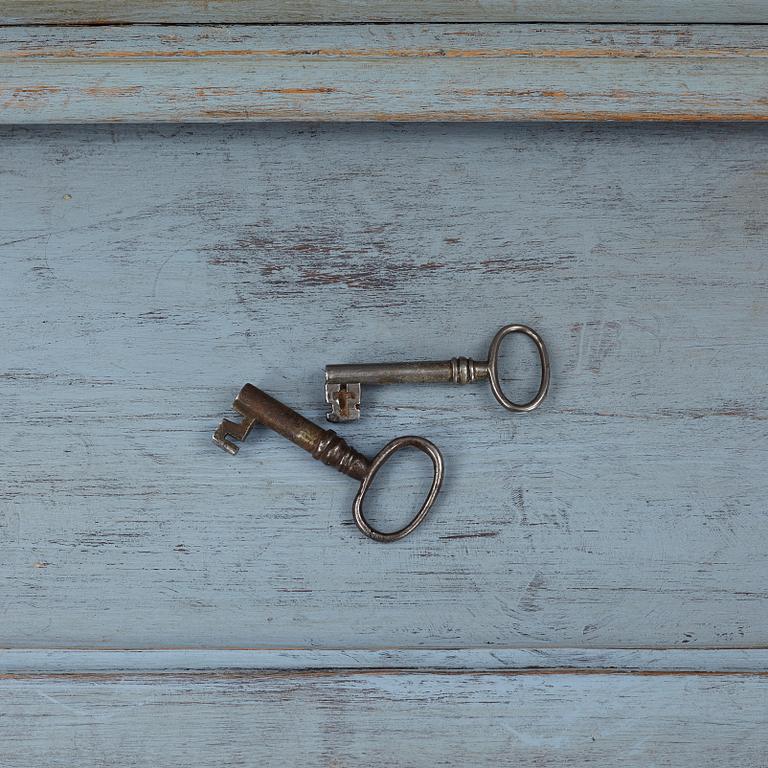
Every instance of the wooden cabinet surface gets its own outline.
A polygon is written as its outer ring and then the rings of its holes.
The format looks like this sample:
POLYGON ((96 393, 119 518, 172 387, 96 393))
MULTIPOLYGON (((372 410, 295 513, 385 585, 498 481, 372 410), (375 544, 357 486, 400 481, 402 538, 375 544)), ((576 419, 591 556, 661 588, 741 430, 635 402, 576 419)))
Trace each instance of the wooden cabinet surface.
MULTIPOLYGON (((424 6, 409 13, 397 2, 359 6, 284 4, 279 27, 271 5, 127 2, 120 10, 92 3, 51 4, 0 2, 0 722, 0 764, 5 766, 497 765, 765 766, 768 749, 768 413, 766 399, 768 293, 768 18, 761 3, 739 3, 729 26, 720 4, 537 3, 424 6), (337 431, 370 454, 398 434, 424 434, 446 454, 446 487, 427 522, 407 540, 385 547, 361 537, 350 518, 355 486, 270 433, 258 431, 234 459, 215 449, 210 435, 242 383, 251 381, 322 422, 324 364, 483 355, 497 327, 523 321, 540 330, 550 347, 553 387, 540 411, 518 416, 501 411, 486 387, 369 387, 364 418, 337 431)), ((395 527, 426 481, 422 463, 403 461, 386 473, 373 501, 381 525, 395 527)), ((512 387, 535 389, 532 349, 510 344, 512 387)))

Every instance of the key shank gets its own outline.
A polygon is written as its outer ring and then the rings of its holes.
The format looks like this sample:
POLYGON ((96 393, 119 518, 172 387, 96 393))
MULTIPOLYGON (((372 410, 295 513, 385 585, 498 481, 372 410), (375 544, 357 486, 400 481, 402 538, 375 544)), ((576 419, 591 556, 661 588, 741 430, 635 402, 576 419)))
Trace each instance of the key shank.
POLYGON ((488 377, 488 363, 477 363, 470 358, 459 357, 441 361, 327 365, 325 371, 327 384, 396 384, 445 383, 466 384, 488 377))
POLYGON ((326 400, 331 410, 325 415, 330 422, 344 422, 360 419, 361 384, 408 384, 441 383, 466 384, 489 378, 488 362, 479 363, 467 357, 457 357, 449 360, 440 361, 328 365, 325 370, 326 382, 326 400))
POLYGON ((365 478, 370 471, 371 463, 366 457, 353 449, 333 431, 324 429, 305 418, 300 414, 251 384, 246 384, 237 395, 232 407, 244 417, 240 424, 224 419, 214 435, 214 442, 233 456, 240 448, 227 438, 231 436, 242 441, 247 437, 254 425, 258 423, 281 435, 309 453, 316 459, 358 480, 365 478))

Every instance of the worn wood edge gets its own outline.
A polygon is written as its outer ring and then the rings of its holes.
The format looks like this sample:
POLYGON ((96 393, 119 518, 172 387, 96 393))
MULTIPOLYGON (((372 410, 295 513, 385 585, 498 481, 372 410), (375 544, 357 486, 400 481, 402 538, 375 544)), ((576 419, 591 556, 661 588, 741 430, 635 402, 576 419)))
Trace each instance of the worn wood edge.
POLYGON ((431 650, 400 649, 378 650, 341 649, 329 650, 269 649, 174 649, 154 650, 0 649, 0 677, 51 676, 73 674, 97 675, 183 673, 211 675, 257 672, 322 672, 348 674, 362 671, 386 674, 415 670, 442 673, 591 674, 620 673, 655 674, 751 674, 768 675, 768 648, 706 649, 554 649, 518 648, 431 650))
POLYGON ((768 23, 768 5, 758 0, 741 0, 736 3, 722 3, 715 0, 616 0, 610 1, 580 0, 483 0, 479 3, 434 1, 416 4, 402 0, 359 0, 353 3, 342 0, 325 0, 321 3, 310 3, 305 0, 256 0, 247 4, 236 0, 125 0, 119 3, 110 3, 103 0, 6 0, 0 4, 0 24, 17 25, 21 24, 190 23, 285 23, 384 22, 434 23, 443 22, 517 22, 734 23, 768 23))
POLYGON ((1 124, 314 121, 419 122, 430 121, 645 122, 751 122, 768 120, 768 27, 623 27, 547 25, 535 29, 525 25, 337 26, 316 27, 262 26, 200 28, 174 27, 26 28, 0 28, 0 120, 1 124))
POLYGON ((762 675, 671 675, 456 673, 413 672, 378 674, 360 671, 347 674, 315 673, 220 676, 158 675, 77 676, 1 680, 0 733, 5 768, 40 766, 145 766, 301 765, 306 766, 507 766, 548 767, 610 765, 637 766, 674 765, 718 768, 723 765, 763 766, 766 752, 765 707, 768 680, 762 675))

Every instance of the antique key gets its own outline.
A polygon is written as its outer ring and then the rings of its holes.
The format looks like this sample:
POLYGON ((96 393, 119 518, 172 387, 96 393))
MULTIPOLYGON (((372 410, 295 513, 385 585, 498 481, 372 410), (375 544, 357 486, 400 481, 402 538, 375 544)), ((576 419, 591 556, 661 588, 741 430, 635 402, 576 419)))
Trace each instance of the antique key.
POLYGON ((511 324, 501 328, 494 337, 489 348, 487 361, 477 362, 465 356, 442 361, 371 364, 354 364, 328 365, 325 369, 325 387, 326 401, 331 407, 325 418, 332 422, 345 422, 360 419, 361 384, 440 383, 465 384, 488 379, 494 396, 501 406, 512 412, 528 412, 537 408, 546 396, 549 387, 550 373, 547 349, 541 337, 527 325, 511 324), (522 333, 533 340, 538 352, 540 364, 540 384, 536 394, 528 403, 518 404, 506 397, 502 390, 498 369, 499 354, 502 341, 508 334, 522 333))
POLYGON ((355 450, 333 431, 323 429, 253 385, 245 384, 234 401, 233 408, 243 417, 240 423, 224 419, 213 435, 213 442, 234 456, 240 448, 228 438, 232 437, 244 441, 256 422, 271 429, 310 453, 312 457, 361 482, 353 504, 353 518, 360 531, 373 540, 384 543, 391 542, 404 538, 421 524, 434 503, 442 485, 444 468, 442 455, 437 447, 427 439, 415 436, 401 436, 391 441, 371 460, 355 450), (399 450, 408 446, 416 448, 429 456, 433 465, 433 481, 427 497, 419 510, 407 525, 391 533, 382 532, 370 526, 362 510, 363 499, 377 473, 388 459, 399 450))

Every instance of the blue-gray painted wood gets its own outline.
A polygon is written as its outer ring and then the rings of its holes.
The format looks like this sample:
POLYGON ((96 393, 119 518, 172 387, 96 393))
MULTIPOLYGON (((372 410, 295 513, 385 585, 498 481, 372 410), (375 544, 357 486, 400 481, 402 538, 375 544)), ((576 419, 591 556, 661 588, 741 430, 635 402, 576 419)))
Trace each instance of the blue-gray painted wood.
POLYGON ((104 674, 190 672, 212 674, 253 671, 378 670, 510 671, 553 670, 667 673, 765 673, 768 669, 768 648, 697 649, 687 648, 663 649, 513 648, 466 648, 450 650, 419 649, 347 650, 272 649, 262 650, 234 649, 95 650, 91 649, 0 649, 0 676, 28 676, 74 674, 104 674))
POLYGON ((468 3, 457 0, 423 0, 418 3, 395 0, 254 0, 246 3, 235 0, 122 0, 118 3, 101 0, 1 0, 0 5, 0 23, 11 24, 54 23, 227 23, 390 22, 550 22, 554 21, 603 22, 768 23, 768 6, 761 0, 741 0, 725 3, 715 0, 477 0, 468 3))
POLYGON ((68 675, 57 678, 0 679, 0 733, 4 768, 24 768, 41 765, 52 768, 161 765, 170 768, 278 765, 327 766, 488 766, 513 765, 525 767, 617 765, 645 768, 650 765, 716 768, 725 765, 765 766, 767 749, 768 677, 755 675, 510 674, 382 673, 278 673, 208 675, 68 675))
MULTIPOLYGON (((765 646, 768 641, 766 574, 766 366, 768 153, 764 128, 488 126, 178 127, 4 129, 0 146, 0 339, 0 607, 0 644, 5 646, 414 648, 485 646, 765 646), (401 544, 383 547, 361 537, 349 518, 355 485, 277 437, 257 431, 235 459, 213 448, 209 436, 241 384, 250 380, 321 420, 324 363, 483 354, 495 328, 513 320, 539 328, 552 352, 553 387, 542 410, 521 418, 501 412, 485 387, 368 388, 366 418, 343 433, 370 453, 398 434, 421 433, 441 445, 448 465, 445 492, 426 524, 401 544)), ((398 483, 415 491, 422 466, 403 465, 398 483)))
POLYGON ((24 123, 337 121, 763 121, 768 119, 768 26, 426 25, 303 26, 15 27, 0 29, 0 123, 24 123))

